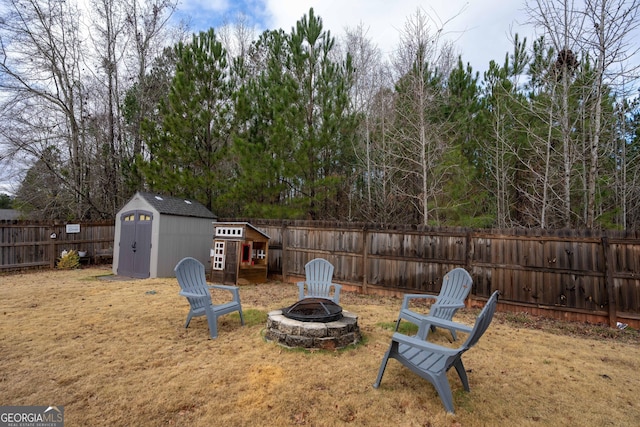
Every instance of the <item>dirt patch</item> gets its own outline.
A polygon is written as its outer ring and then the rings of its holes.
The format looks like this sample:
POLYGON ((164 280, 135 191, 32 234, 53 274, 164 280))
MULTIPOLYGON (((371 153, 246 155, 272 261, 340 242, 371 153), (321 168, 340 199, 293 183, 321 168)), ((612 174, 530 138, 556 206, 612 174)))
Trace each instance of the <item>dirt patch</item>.
MULTIPOLYGON (((464 392, 454 371, 449 373, 457 414, 446 414, 433 386, 391 360, 379 389, 371 388, 388 345, 402 300, 343 292, 340 305, 357 315, 364 343, 339 352, 287 350, 263 339, 267 312, 295 303, 298 289, 294 284, 272 283, 240 287, 246 323, 242 328, 236 313, 221 317, 219 338, 210 341, 205 318, 195 318, 188 329, 183 328, 188 306, 174 278, 112 281, 99 280, 110 271, 102 268, 67 271, 50 271, 0 276, 0 355, 0 400, 5 405, 64 405, 67 425, 137 425, 240 426, 251 425, 368 426, 391 425, 414 426, 514 426, 634 425, 640 417, 639 339, 637 332, 590 325, 578 325, 521 315, 499 313, 480 343, 463 356, 472 392, 464 392)), ((454 346, 447 331, 436 331, 429 339, 443 345, 454 346)), ((471 325, 478 310, 464 310, 455 319, 471 325)))

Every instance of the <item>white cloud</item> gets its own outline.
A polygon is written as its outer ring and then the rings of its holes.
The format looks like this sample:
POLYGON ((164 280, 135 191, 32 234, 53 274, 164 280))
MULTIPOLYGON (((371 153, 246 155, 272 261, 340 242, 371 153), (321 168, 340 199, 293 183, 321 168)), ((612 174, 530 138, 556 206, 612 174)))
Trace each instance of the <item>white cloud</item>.
POLYGON ((179 3, 178 8, 185 13, 196 15, 196 16, 204 11, 209 12, 213 12, 223 14, 231 9, 231 0, 186 0, 179 3))
POLYGON ((400 34, 407 20, 420 8, 436 22, 446 23, 444 29, 448 38, 453 41, 464 62, 470 62, 475 71, 485 72, 491 59, 502 65, 506 53, 513 51, 512 36, 516 33, 527 37, 529 47, 532 42, 532 30, 525 25, 524 0, 313 0, 184 0, 179 5, 178 16, 190 15, 196 31, 205 30, 225 22, 232 22, 235 14, 241 12, 251 17, 259 32, 269 29, 282 29, 288 33, 299 19, 313 7, 315 14, 323 19, 324 28, 337 38, 342 36, 346 27, 354 28, 362 23, 372 41, 387 55, 394 51, 400 40, 400 34))
MULTIPOLYGON (((355 27, 361 23, 369 29, 368 35, 386 55, 398 46, 400 32, 408 19, 420 8, 438 22, 447 23, 444 28, 450 39, 454 40, 463 60, 471 63, 475 71, 485 71, 491 59, 502 63, 505 53, 512 51, 512 41, 509 34, 518 32, 527 37, 531 31, 522 25, 526 17, 522 11, 524 2, 509 0, 476 0, 472 1, 458 0, 436 1, 401 0, 264 0, 269 20, 266 24, 269 29, 282 28, 288 32, 303 15, 308 13, 310 7, 313 7, 315 14, 323 19, 324 28, 330 30, 334 36, 339 37, 343 32, 345 27, 355 27)), ((532 42, 529 36, 528 45, 532 42)))

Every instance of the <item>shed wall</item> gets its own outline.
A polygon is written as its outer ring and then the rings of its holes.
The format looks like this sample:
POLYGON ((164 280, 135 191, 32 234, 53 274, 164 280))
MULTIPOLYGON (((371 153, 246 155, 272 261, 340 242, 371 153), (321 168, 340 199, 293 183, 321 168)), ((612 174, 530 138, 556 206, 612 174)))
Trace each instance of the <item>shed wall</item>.
POLYGON ((210 252, 213 235, 213 218, 201 218, 166 215, 162 215, 157 223, 159 229, 155 236, 160 236, 156 246, 157 257, 152 257, 151 264, 152 277, 170 277, 174 277, 174 267, 180 260, 187 256, 195 258, 202 263, 207 271, 211 270, 210 252), (152 271, 156 272, 155 276, 152 271))

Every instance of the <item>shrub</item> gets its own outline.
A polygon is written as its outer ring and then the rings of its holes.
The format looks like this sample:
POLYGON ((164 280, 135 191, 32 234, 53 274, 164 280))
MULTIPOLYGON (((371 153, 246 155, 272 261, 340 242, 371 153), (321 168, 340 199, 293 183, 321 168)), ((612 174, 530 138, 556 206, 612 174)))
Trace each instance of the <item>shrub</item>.
POLYGON ((78 254, 75 250, 70 250, 59 259, 57 263, 57 269, 74 269, 79 268, 80 264, 80 258, 78 254))

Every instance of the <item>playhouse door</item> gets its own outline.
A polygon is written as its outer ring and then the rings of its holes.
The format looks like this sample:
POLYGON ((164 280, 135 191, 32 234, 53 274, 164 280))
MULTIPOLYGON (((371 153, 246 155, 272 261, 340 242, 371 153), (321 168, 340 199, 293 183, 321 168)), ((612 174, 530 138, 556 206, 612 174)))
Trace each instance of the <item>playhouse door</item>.
POLYGON ((136 210, 127 212, 122 214, 120 219, 121 223, 118 267, 117 271, 119 275, 140 278, 148 278, 150 274, 151 241, 152 227, 152 214, 149 212, 136 210))
POLYGON ((233 241, 228 241, 227 244, 225 263, 223 278, 223 283, 228 284, 237 284, 238 276, 238 250, 239 242, 233 241))

